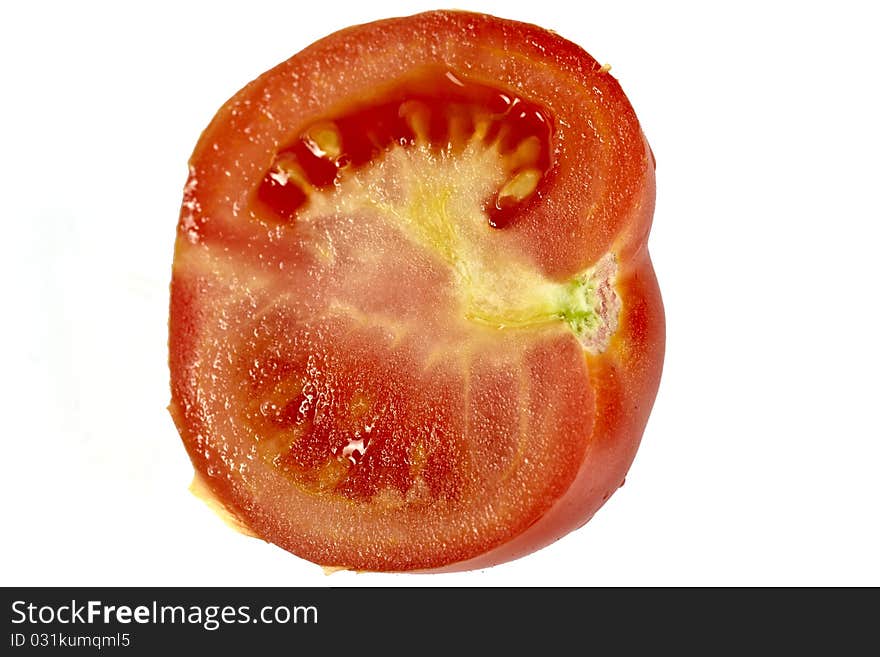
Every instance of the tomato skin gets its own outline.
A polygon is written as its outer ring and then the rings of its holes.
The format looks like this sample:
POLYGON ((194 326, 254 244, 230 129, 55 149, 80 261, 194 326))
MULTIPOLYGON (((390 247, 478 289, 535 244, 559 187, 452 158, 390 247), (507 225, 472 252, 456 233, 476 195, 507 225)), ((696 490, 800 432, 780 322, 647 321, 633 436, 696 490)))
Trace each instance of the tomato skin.
POLYGON ((460 570, 490 566, 532 552, 585 523, 621 484, 633 460, 659 384, 665 341, 663 307, 646 245, 654 206, 654 160, 634 113, 616 80, 579 47, 539 27, 472 13, 442 11, 351 27, 317 42, 246 86, 223 106, 202 135, 189 162, 191 174, 180 217, 171 292, 170 334, 171 412, 195 468, 204 475, 213 494, 235 515, 259 534, 297 554, 319 563, 374 570, 460 570), (221 244, 241 254, 255 269, 269 271, 291 253, 261 243, 267 225, 249 212, 252 194, 278 150, 295 139, 307 125, 358 99, 369 99, 409 70, 438 63, 477 82, 520 90, 559 117, 553 174, 526 221, 505 228, 529 250, 529 255, 548 277, 563 279, 583 270, 612 250, 619 266, 616 287, 623 303, 618 329, 604 353, 584 356, 595 412, 579 463, 561 468, 571 478, 564 491, 551 488, 537 518, 524 518, 490 541, 446 549, 412 546, 399 553, 359 560, 341 548, 335 552, 314 545, 312 539, 292 537, 267 506, 253 503, 235 477, 225 472, 226 461, 208 437, 210 414, 217 411, 199 383, 199 369, 206 367, 199 337, 212 333, 211 295, 224 296, 224 287, 204 274, 193 275, 186 266, 189 255, 221 244))

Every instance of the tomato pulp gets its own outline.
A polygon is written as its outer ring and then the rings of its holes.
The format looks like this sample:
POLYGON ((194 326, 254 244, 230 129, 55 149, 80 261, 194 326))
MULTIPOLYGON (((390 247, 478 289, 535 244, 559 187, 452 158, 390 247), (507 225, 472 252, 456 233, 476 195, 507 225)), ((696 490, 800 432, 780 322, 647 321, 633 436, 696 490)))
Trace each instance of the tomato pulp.
POLYGON ((172 276, 170 326, 171 412, 204 490, 247 531, 324 566, 385 571, 476 568, 511 559, 539 548, 586 522, 621 483, 634 457, 659 383, 664 344, 664 311, 646 246, 654 202, 654 160, 633 111, 615 79, 583 50, 553 33, 530 25, 464 12, 431 12, 348 28, 312 45, 248 85, 222 107, 193 151, 178 229, 172 276))

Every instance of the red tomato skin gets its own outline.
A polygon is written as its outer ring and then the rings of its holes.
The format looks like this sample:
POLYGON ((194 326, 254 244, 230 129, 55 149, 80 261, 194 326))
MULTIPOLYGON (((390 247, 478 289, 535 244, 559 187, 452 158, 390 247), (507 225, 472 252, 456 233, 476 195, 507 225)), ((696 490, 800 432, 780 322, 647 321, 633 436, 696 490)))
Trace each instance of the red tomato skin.
POLYGON ((440 11, 348 28, 321 40, 246 86, 223 106, 202 135, 190 160, 191 175, 180 217, 171 289, 170 354, 172 400, 169 408, 196 470, 204 475, 213 494, 246 525, 259 528, 265 538, 318 563, 324 553, 273 534, 274 519, 265 509, 250 508, 233 478, 222 473, 223 463, 205 446, 203 410, 193 373, 201 364, 197 341, 206 329, 206 309, 215 290, 211 281, 189 275, 179 267, 187 251, 220 242, 249 255, 256 267, 272 268, 272 257, 258 258, 254 239, 266 228, 258 221, 244 222, 250 197, 279 148, 295 139, 304 127, 352 101, 352 96, 366 99, 415 66, 442 63, 452 71, 485 84, 517 89, 565 120, 559 127, 554 177, 528 220, 507 229, 521 232, 545 275, 561 279, 586 269, 608 251, 616 253, 619 269, 616 287, 622 301, 621 321, 609 347, 600 355, 585 355, 595 404, 595 416, 585 455, 565 494, 549 502, 545 514, 516 529, 502 545, 476 542, 462 549, 444 549, 410 560, 330 564, 375 570, 462 570, 486 567, 526 555, 584 524, 621 484, 635 456, 659 384, 665 345, 665 322, 659 289, 646 247, 654 208, 654 160, 634 113, 617 81, 580 47, 542 28, 472 13, 440 11))

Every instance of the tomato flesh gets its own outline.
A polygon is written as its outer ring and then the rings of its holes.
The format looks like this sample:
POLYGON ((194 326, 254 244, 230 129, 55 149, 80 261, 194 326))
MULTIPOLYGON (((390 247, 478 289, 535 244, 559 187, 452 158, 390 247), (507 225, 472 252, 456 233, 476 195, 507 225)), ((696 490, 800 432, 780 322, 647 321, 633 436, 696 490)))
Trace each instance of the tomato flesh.
POLYGON ((435 12, 353 28, 326 38, 248 86, 222 109, 195 149, 181 213, 171 289, 170 352, 173 417, 206 488, 249 531, 321 565, 373 570, 466 568, 490 565, 534 550, 586 521, 619 485, 635 453, 659 379, 663 347, 662 307, 645 245, 653 206, 653 159, 624 96, 604 69, 577 47, 540 28, 462 12, 435 12), (389 59, 390 43, 408 55, 389 59), (445 53, 431 40, 440 35, 445 53))

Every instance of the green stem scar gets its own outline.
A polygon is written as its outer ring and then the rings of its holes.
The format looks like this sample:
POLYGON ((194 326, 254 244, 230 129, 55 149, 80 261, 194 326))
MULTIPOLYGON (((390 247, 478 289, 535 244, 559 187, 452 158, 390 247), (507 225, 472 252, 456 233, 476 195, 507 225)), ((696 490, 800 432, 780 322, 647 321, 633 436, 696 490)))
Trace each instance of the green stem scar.
POLYGON ((565 282, 558 283, 545 280, 536 280, 531 276, 523 277, 513 294, 488 294, 478 286, 471 289, 465 317, 472 321, 501 330, 508 329, 524 329, 564 322, 587 351, 594 354, 603 352, 617 327, 620 308, 620 298, 614 287, 617 271, 616 258, 610 253, 604 256, 594 266, 565 282))

